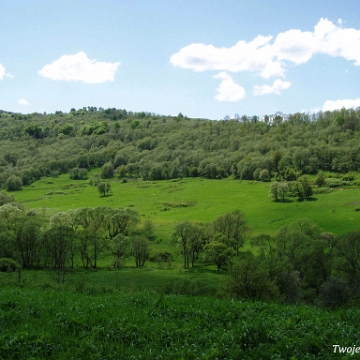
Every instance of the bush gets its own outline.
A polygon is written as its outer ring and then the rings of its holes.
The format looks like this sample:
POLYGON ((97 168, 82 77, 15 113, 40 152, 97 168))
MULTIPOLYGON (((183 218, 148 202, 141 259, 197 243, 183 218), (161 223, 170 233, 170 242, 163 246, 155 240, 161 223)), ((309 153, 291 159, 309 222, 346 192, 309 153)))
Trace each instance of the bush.
POLYGON ((266 169, 265 169, 261 171, 259 175, 259 180, 264 181, 262 182, 266 182, 270 181, 270 175, 268 170, 266 169))
POLYGON ((17 262, 15 260, 8 258, 1 258, 0 261, 0 272, 6 272, 13 271, 17 270, 19 266, 17 262))
POLYGON ((325 180, 325 185, 331 188, 339 187, 344 186, 349 186, 352 184, 348 181, 335 178, 328 178, 326 179, 325 180))
POLYGON ((268 270, 264 264, 259 261, 252 253, 248 252, 242 254, 242 258, 234 262, 231 266, 225 287, 227 293, 238 298, 242 298, 248 300, 260 300, 264 301, 275 300, 279 298, 279 290, 276 284, 272 281, 270 279, 268 270))
POLYGON ((114 169, 112 164, 111 163, 107 163, 103 165, 101 169, 101 178, 105 179, 109 179, 113 177, 114 175, 114 169))
POLYGON ((101 178, 100 173, 96 173, 90 178, 89 183, 90 185, 95 186, 99 186, 97 185, 101 182, 101 178))
POLYGON ((260 180, 259 175, 260 177, 261 170, 262 169, 258 168, 254 171, 253 176, 254 180, 258 181, 260 180))
POLYGON ((80 168, 77 167, 70 169, 69 174, 70 174, 70 178, 76 180, 82 180, 87 179, 88 173, 87 169, 83 168, 80 168))
POLYGON ((277 273, 276 280, 276 284, 279 289, 284 302, 289 303, 296 303, 300 298, 301 281, 300 277, 300 273, 297 271, 284 270, 278 274, 277 273))
POLYGON ((346 281, 338 278, 333 277, 330 278, 321 286, 319 294, 319 300, 321 305, 327 307, 331 308, 335 308, 343 306, 347 304, 350 299, 351 293, 350 289, 346 281))
POLYGON ((5 204, 10 202, 14 202, 15 201, 13 196, 11 195, 6 194, 4 191, 0 191, 0 206, 4 205, 5 204))
POLYGON ((11 175, 7 180, 5 183, 5 188, 9 191, 14 191, 21 190, 23 184, 21 178, 17 176, 13 175, 11 175))
POLYGON ((319 187, 323 186, 325 184, 326 178, 323 172, 321 170, 317 175, 314 181, 314 184, 319 187))
POLYGON ((154 262, 170 262, 172 259, 172 255, 170 252, 164 251, 158 251, 154 252, 151 252, 149 256, 149 261, 154 262))

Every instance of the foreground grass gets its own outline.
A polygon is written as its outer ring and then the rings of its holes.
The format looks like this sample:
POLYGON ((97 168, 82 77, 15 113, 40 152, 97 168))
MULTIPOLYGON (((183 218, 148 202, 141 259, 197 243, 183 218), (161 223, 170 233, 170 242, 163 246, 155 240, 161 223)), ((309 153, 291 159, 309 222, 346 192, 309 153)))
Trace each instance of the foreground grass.
POLYGON ((307 218, 321 226, 324 230, 338 235, 350 231, 357 231, 360 218, 360 212, 355 210, 360 206, 360 188, 356 187, 340 189, 327 194, 315 195, 316 200, 299 202, 295 200, 284 203, 275 203, 268 197, 269 183, 265 183, 249 181, 237 181, 229 179, 217 180, 210 180, 198 178, 190 178, 174 181, 154 181, 150 182, 138 181, 131 181, 127 183, 111 181, 112 191, 111 196, 101 197, 96 187, 88 185, 88 180, 71 181, 68 175, 63 175, 59 177, 43 179, 15 194, 17 200, 24 203, 27 208, 35 209, 40 214, 50 215, 56 212, 88 206, 133 207, 137 209, 143 218, 151 218, 156 227, 156 235, 158 239, 168 240, 176 224, 185 220, 200 222, 208 222, 225 213, 239 209, 244 213, 253 234, 266 233, 273 234, 283 225, 288 224, 299 218, 307 218))
POLYGON ((343 359, 342 354, 334 354, 332 345, 352 346, 358 342, 358 324, 360 320, 360 310, 350 309, 331 312, 304 306, 288 306, 275 304, 253 303, 207 297, 191 297, 171 295, 160 295, 154 292, 146 292, 130 294, 120 293, 94 295, 64 291, 3 287, 0 291, 0 359, 200 359, 343 359))

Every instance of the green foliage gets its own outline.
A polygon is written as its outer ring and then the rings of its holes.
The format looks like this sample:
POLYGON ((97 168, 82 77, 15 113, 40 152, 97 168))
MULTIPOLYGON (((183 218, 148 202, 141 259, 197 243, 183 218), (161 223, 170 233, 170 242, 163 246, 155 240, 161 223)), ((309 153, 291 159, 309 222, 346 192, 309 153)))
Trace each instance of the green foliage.
POLYGON ((278 172, 279 170, 279 164, 282 157, 282 154, 280 150, 275 150, 272 155, 272 158, 271 158, 274 168, 274 170, 278 172))
POLYGON ((101 178, 100 173, 94 173, 92 177, 90 178, 89 183, 90 185, 95 186, 99 186, 97 185, 101 182, 101 178))
POLYGON ((320 305, 333 309, 341 307, 347 304, 351 297, 351 290, 349 285, 344 279, 333 277, 331 277, 321 286, 319 296, 319 301, 320 305))
POLYGON ((264 301, 277 300, 280 295, 279 289, 273 280, 269 276, 269 270, 264 263, 257 258, 250 252, 246 252, 241 254, 240 258, 233 261, 230 268, 226 284, 226 291, 233 297, 249 300, 262 300, 264 301))
POLYGON ((286 198, 287 194, 289 190, 288 184, 285 182, 275 182, 270 185, 270 196, 274 198, 275 201, 280 201, 284 202, 286 198))
POLYGON ((143 223, 142 228, 144 236, 150 241, 151 240, 154 238, 154 229, 155 227, 153 223, 150 219, 146 219, 143 223))
POLYGON ((101 169, 101 178, 105 179, 109 179, 113 177, 114 175, 114 168, 112 164, 111 163, 107 163, 103 165, 101 169))
MULTIPOLYGON (((264 303, 214 299, 210 297, 191 297, 159 294, 147 292, 128 294, 119 293, 111 294, 98 292, 93 288, 85 289, 85 293, 61 293, 52 289, 42 290, 16 289, 4 288, 0 295, 0 313, 2 320, 2 335, 0 339, 1 358, 18 360, 35 358, 52 360, 73 358, 80 359, 142 358, 147 359, 159 357, 170 359, 226 359, 252 359, 269 358, 269 354, 276 354, 277 358, 291 359, 330 359, 334 351, 333 344, 341 343, 340 339, 346 339, 344 346, 357 343, 358 335, 359 312, 355 309, 328 312, 320 309, 303 306, 288 306, 264 303)), ((188 284, 185 288, 189 291, 196 287, 188 284)))
POLYGON ((303 196, 306 198, 304 199, 309 199, 313 194, 312 186, 311 185, 307 177, 308 176, 303 176, 299 178, 299 183, 301 184, 303 196))
POLYGON ((14 260, 10 258, 0 258, 0 272, 9 272, 17 270, 19 268, 19 264, 14 260))
POLYGON ((13 175, 12 175, 6 180, 5 185, 5 187, 7 191, 16 191, 21 190, 21 189, 23 185, 21 178, 17 176, 13 175))
MULTIPOLYGON (((228 264, 230 258, 235 256, 235 252, 232 248, 227 246, 224 242, 215 240, 212 240, 209 244, 205 245, 204 250, 204 255, 205 259, 212 262, 216 264, 218 272, 219 271, 220 271, 223 266, 227 264, 228 264)), ((226 237, 221 235, 220 240, 224 240, 222 239, 226 237)))
POLYGON ((227 213, 216 218, 212 223, 212 228, 213 234, 222 234, 225 238, 221 241, 231 248, 235 251, 236 255, 238 255, 240 249, 244 244, 246 236, 249 230, 245 218, 243 214, 240 210, 236 210, 231 213, 227 213))
POLYGON ((149 244, 148 240, 140 237, 134 237, 131 243, 132 247, 131 252, 134 257, 135 261, 136 267, 142 267, 144 266, 149 254, 149 244))
POLYGON ((152 250, 149 255, 149 261, 154 262, 164 263, 168 263, 172 261, 173 256, 170 252, 164 251, 159 251, 153 252, 152 250))
POLYGON ((133 129, 137 128, 140 124, 141 123, 137 120, 136 119, 133 123, 132 121, 131 128, 133 129))
POLYGON ((336 178, 326 178, 324 183, 327 187, 332 188, 340 187, 345 186, 349 186, 350 184, 350 182, 345 180, 343 180, 336 178))
POLYGON ((314 184, 319 187, 323 187, 321 186, 325 185, 326 176, 325 175, 321 170, 317 175, 314 181, 314 184))
POLYGON ((114 257, 113 263, 113 267, 116 268, 121 268, 124 264, 125 259, 130 255, 131 246, 130 239, 123 234, 118 234, 111 240, 110 245, 111 252, 114 257))
POLYGON ((212 179, 219 179, 229 177, 257 181, 260 174, 257 169, 269 171, 270 177, 274 172, 280 180, 294 181, 300 174, 315 174, 321 171, 332 171, 343 174, 360 171, 358 158, 360 134, 360 110, 348 112, 336 111, 316 114, 311 120, 306 116, 292 113, 286 117, 277 116, 262 122, 255 117, 249 118, 244 115, 236 120, 222 121, 212 121, 201 119, 189 119, 185 116, 164 116, 143 112, 132 112, 121 109, 105 109, 93 107, 87 107, 76 110, 72 109, 69 114, 58 111, 54 114, 42 114, 36 113, 29 115, 1 113, 2 130, 0 135, 1 147, 0 167, 7 178, 0 177, 0 184, 3 188, 6 180, 10 175, 21 176, 24 185, 30 184, 42 176, 54 176, 65 173, 76 167, 90 169, 95 167, 100 168, 107 163, 111 163, 115 169, 124 165, 119 175, 134 178, 154 180, 201 176, 212 179), (26 168, 30 173, 22 173, 26 168))
POLYGON ((75 135, 75 131, 76 131, 74 126, 71 124, 66 124, 59 129, 59 133, 61 133, 65 135, 70 135, 74 136, 75 135))
POLYGON ((7 203, 14 202, 15 200, 13 195, 10 195, 3 191, 0 191, 0 206, 1 206, 7 203))
POLYGON ((269 170, 265 169, 261 171, 259 175, 259 180, 262 181, 266 182, 270 181, 270 175, 269 170))
POLYGON ((40 125, 36 124, 31 124, 26 127, 24 131, 29 135, 35 138, 36 139, 41 139, 44 135, 43 130, 40 125))
POLYGON ((31 219, 21 223, 17 225, 16 232, 16 237, 14 241, 15 250, 21 259, 22 265, 25 268, 30 268, 39 265, 40 255, 40 223, 35 220, 31 219))
POLYGON ((86 169, 82 168, 75 167, 75 168, 70 169, 69 173, 70 175, 70 179, 78 180, 82 180, 87 179, 88 173, 88 172, 86 169))
POLYGON ((360 232, 350 232, 337 237, 334 242, 336 253, 335 269, 344 275, 351 283, 357 283, 360 279, 360 232))
MULTIPOLYGON (((279 229, 276 242, 276 247, 279 259, 282 263, 282 269, 279 280, 282 286, 281 290, 283 294, 287 294, 286 286, 290 283, 295 283, 294 276, 299 273, 302 289, 314 289, 318 291, 322 284, 330 277, 331 271, 332 257, 331 250, 333 246, 330 239, 326 241, 326 237, 322 235, 321 230, 318 225, 312 223, 306 219, 300 219, 288 225, 286 225, 279 229), (290 282, 289 277, 293 279, 290 282)), ((291 293, 295 292, 291 289, 291 293)))
POLYGON ((108 182, 104 183, 106 182, 101 182, 96 186, 98 186, 98 190, 100 194, 101 194, 105 197, 110 192, 111 188, 111 184, 108 182))

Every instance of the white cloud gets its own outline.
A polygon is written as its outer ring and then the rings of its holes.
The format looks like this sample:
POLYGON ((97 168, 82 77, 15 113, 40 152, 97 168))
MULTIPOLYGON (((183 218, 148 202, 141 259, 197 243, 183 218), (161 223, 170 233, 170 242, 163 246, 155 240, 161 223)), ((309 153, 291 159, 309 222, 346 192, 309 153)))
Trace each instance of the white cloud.
POLYGON ((291 85, 291 83, 286 81, 282 81, 281 79, 278 79, 274 81, 272 85, 260 85, 262 86, 255 85, 253 90, 253 94, 256 95, 262 95, 274 93, 280 95, 282 90, 288 89, 291 85))
POLYGON ((13 75, 9 74, 11 73, 6 72, 6 68, 1 64, 0 65, 0 80, 3 80, 4 77, 13 78, 13 75))
POLYGON ((75 81, 81 81, 85 83, 95 84, 96 83, 103 83, 109 81, 113 81, 116 71, 121 62, 112 63, 100 62, 88 58, 84 52, 80 52, 74 55, 64 55, 52 63, 44 66, 41 70, 37 71, 43 76, 54 80, 75 81))
POLYGON ((171 56, 170 61, 173 65, 196 71, 214 70, 235 72, 244 71, 253 72, 265 78, 269 78, 273 76, 285 76, 286 66, 290 63, 297 65, 308 62, 314 54, 320 53, 338 57, 342 57, 349 61, 354 61, 354 65, 360 65, 360 31, 353 28, 342 28, 342 19, 338 20, 338 26, 327 19, 321 18, 314 28, 313 32, 291 29, 285 32, 279 33, 271 45, 272 36, 259 36, 248 42, 241 40, 231 47, 216 47, 212 45, 196 44, 190 44, 171 56))
POLYGON ((231 77, 227 73, 223 72, 220 73, 214 76, 214 78, 217 78, 222 80, 219 87, 217 89, 218 94, 215 97, 215 99, 222 102, 223 101, 236 102, 242 100, 246 95, 245 89, 239 85, 235 83, 231 77))
POLYGON ((344 107, 346 109, 355 108, 360 107, 360 98, 358 99, 351 99, 333 100, 329 100, 324 103, 322 109, 322 111, 331 111, 341 109, 344 107))
POLYGON ((272 48, 269 43, 273 36, 259 36, 250 42, 240 41, 230 48, 217 48, 213 45, 193 44, 187 46, 183 48, 177 53, 171 56, 170 61, 173 65, 197 71, 216 70, 224 70, 234 72, 245 71, 256 72, 267 78, 274 75, 283 76, 284 70, 281 62, 275 60, 272 52, 272 48))
POLYGON ((0 79, 1 81, 4 77, 6 72, 5 68, 1 63, 0 66, 0 79))
POLYGON ((30 104, 26 99, 22 98, 18 100, 18 104, 23 105, 30 105, 30 104))
POLYGON ((318 52, 326 54, 335 57, 342 57, 349 61, 354 61, 354 65, 360 66, 360 31, 352 28, 343 28, 335 25, 330 21, 326 19, 321 19, 315 27, 314 35, 318 44, 318 52))
POLYGON ((274 56, 279 60, 287 61, 292 62, 298 65, 304 63, 308 62, 311 58, 316 50, 316 40, 311 32, 303 32, 299 30, 290 30, 283 33, 279 33, 273 45, 274 56))

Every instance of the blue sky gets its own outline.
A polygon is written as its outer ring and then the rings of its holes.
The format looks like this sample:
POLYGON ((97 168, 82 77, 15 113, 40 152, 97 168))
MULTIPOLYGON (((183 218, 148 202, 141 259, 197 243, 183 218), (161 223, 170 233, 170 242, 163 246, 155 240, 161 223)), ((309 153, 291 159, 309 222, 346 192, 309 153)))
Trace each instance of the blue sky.
POLYGON ((285 113, 310 112, 360 106, 360 0, 290 0, 190 0, 1 0, 0 5, 0 109, 24 113, 65 111, 86 106, 110 107, 169 115, 183 114, 192 117, 219 119, 236 114, 249 116, 271 114, 280 111, 285 113))

